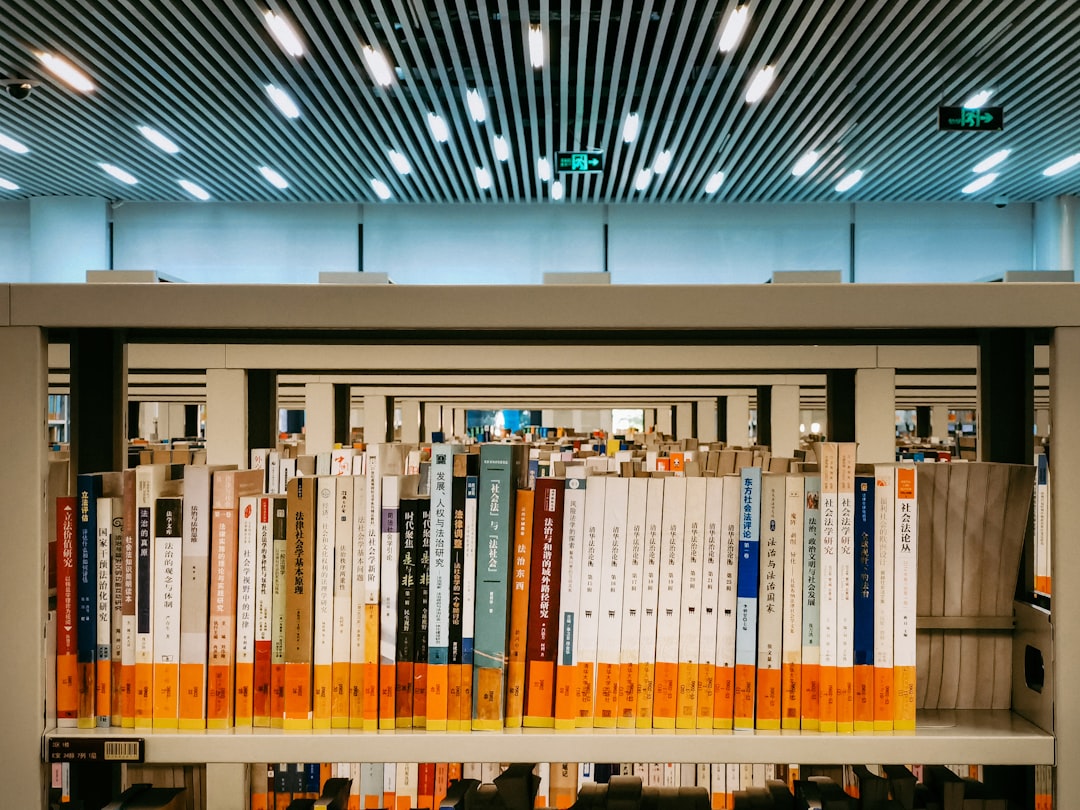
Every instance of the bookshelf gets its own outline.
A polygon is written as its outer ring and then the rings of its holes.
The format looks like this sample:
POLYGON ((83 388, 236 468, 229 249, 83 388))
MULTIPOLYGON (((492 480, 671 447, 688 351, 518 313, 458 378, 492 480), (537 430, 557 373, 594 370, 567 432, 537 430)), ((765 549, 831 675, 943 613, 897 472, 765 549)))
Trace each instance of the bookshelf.
MULTIPOLYGON (((0 499, 9 538, 40 538, 40 542, 7 542, 6 569, 16 573, 0 591, 1 647, 12 662, 2 704, 8 740, 4 792, 18 806, 45 807, 41 745, 55 732, 45 710, 51 662, 46 634, 45 515, 48 343, 78 340, 83 348, 73 355, 73 456, 82 469, 112 467, 124 403, 116 394, 129 344, 189 344, 236 394, 248 373, 366 368, 368 363, 410 374, 411 384, 466 368, 493 375, 526 368, 587 370, 596 366, 638 371, 642 387, 653 372, 719 369, 775 373, 838 369, 878 369, 889 352, 926 345, 997 346, 987 335, 1049 344, 1056 487, 1065 493, 1080 485, 1080 294, 1073 284, 599 287, 427 287, 95 284, 91 285, 0 285, 0 355, 5 358, 0 411, 13 461, 0 470, 0 499), (79 446, 79 428, 90 424, 76 406, 80 395, 108 401, 108 411, 96 415, 102 436, 79 446)), ((455 734, 225 732, 144 734, 148 761, 207 762, 209 808, 244 806, 247 762, 283 761, 300 756, 352 761, 441 759, 466 747, 477 760, 778 761, 804 762, 875 761, 1065 764, 1080 761, 1080 701, 1065 689, 1051 695, 1053 680, 1080 665, 1080 641, 1066 618, 1016 636, 1037 643, 1055 635, 1045 693, 1013 701, 1016 711, 925 713, 915 734, 837 736, 790 732, 710 733, 520 732, 455 734)), ((992 431, 983 449, 993 455, 1007 426, 1021 425, 1016 404, 998 396, 983 406, 992 431)), ((1058 806, 1080 803, 1080 773, 1057 769, 1058 806)), ((1059 497, 1053 503, 1057 539, 1080 520, 1080 505, 1059 497)), ((1025 370, 1024 363, 1008 358, 992 372, 996 392, 1025 370)), ((1054 617, 1068 617, 1080 610, 1080 598, 1062 587, 1055 595, 1054 617)), ((1054 577, 1060 584, 1080 575, 1080 560, 1056 553, 1054 577)), ((981 351, 983 377, 994 352, 981 351)), ((1023 671, 1014 673, 1014 693, 1023 687, 1023 671)))

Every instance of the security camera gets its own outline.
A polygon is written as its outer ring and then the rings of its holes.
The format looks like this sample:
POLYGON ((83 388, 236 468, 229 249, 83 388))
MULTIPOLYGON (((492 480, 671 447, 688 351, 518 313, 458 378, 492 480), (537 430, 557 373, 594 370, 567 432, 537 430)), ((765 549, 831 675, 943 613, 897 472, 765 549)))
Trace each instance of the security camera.
POLYGON ((7 80, 3 80, 0 84, 4 86, 8 94, 15 100, 26 100, 32 93, 34 88, 38 83, 37 81, 28 79, 11 79, 7 80))
POLYGON ((994 203, 995 207, 1000 209, 1005 208, 1008 204, 1008 199, 1004 197, 1000 196, 994 199, 994 203))

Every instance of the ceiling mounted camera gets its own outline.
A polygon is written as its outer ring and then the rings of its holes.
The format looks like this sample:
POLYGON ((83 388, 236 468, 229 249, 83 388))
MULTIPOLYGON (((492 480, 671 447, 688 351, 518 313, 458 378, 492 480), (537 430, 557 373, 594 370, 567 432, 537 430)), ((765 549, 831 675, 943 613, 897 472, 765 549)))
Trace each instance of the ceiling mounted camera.
POLYGON ((25 79, 7 79, 0 82, 0 83, 6 90, 9 96, 16 100, 25 100, 32 94, 33 90, 38 84, 37 80, 25 79))

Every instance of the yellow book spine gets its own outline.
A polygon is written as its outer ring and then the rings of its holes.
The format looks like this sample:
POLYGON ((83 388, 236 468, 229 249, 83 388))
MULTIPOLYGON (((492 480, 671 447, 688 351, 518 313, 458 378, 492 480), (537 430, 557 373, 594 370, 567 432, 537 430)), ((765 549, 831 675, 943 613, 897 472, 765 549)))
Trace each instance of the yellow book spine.
POLYGON ((837 668, 832 666, 819 665, 819 730, 828 733, 835 733, 837 729, 836 685, 837 675, 837 668))
POLYGON ((713 715, 713 729, 733 729, 734 711, 735 681, 735 671, 733 666, 716 666, 715 671, 715 681, 713 715))
POLYGON ((179 687, 179 727, 186 730, 202 729, 206 727, 204 692, 205 667, 201 664, 188 664, 179 665, 178 681, 179 687))
POLYGON ((285 662, 285 699, 283 727, 288 730, 303 730, 312 728, 312 707, 311 684, 312 668, 310 664, 294 662, 285 662))
POLYGON ((331 685, 331 727, 337 729, 348 728, 350 719, 350 678, 351 668, 348 662, 337 661, 332 664, 331 685))
POLYGON ((507 665, 506 709, 505 728, 521 728, 524 712, 524 696, 525 662, 521 660, 510 660, 507 665))
POLYGON ((312 727, 318 729, 327 729, 331 727, 332 713, 331 709, 332 703, 331 691, 332 687, 332 664, 319 664, 313 666, 312 699, 312 727))
POLYGON ((836 669, 836 713, 837 725, 836 730, 840 733, 852 733, 854 729, 854 667, 838 667, 836 669))
POLYGON ((893 703, 894 673, 892 667, 874 667, 874 731, 893 731, 893 703))
POLYGON ((446 664, 432 664, 428 663, 427 670, 426 710, 427 719, 426 728, 435 731, 447 731, 448 723, 449 689, 449 674, 450 666, 446 664))
POLYGON ((781 669, 758 669, 757 694, 757 709, 756 728, 764 730, 778 730, 781 725, 781 669))
POLYGON ((654 700, 655 664, 651 661, 638 663, 637 668, 637 684, 635 714, 635 727, 639 729, 652 729, 654 700))
POLYGON ((363 729, 364 725, 364 664, 360 662, 354 662, 350 665, 349 688, 349 720, 348 727, 352 729, 363 729))
POLYGON ((619 686, 617 728, 631 729, 636 727, 638 675, 638 665, 634 663, 621 663, 619 669, 619 686))
POLYGON ((655 674, 653 704, 653 727, 659 729, 672 729, 676 728, 677 682, 679 665, 674 662, 659 662, 655 664, 655 674))
POLYGON ((801 664, 792 662, 782 663, 781 672, 782 696, 781 728, 787 730, 798 730, 801 726, 802 691, 801 686, 801 664))
POLYGON ((249 728, 253 726, 253 693, 254 665, 250 662, 236 662, 235 667, 234 710, 234 726, 244 728, 249 728))
POLYGON ((820 726, 820 665, 803 663, 802 668, 802 699, 801 704, 802 722, 801 726, 803 730, 819 730, 820 726))
POLYGON ((594 694, 595 662, 590 661, 584 662, 578 662, 578 677, 577 688, 578 702, 575 723, 577 728, 593 728, 594 720, 593 716, 594 694))
POLYGON ((894 676, 895 680, 894 693, 895 697, 894 710, 894 729, 900 731, 915 730, 916 676, 916 669, 912 666, 894 666, 894 676))
POLYGON ((697 729, 713 729, 713 723, 715 696, 715 664, 698 664, 698 692, 696 725, 697 729))
POLYGON ((574 665, 559 664, 556 669, 555 712, 555 720, 554 724, 556 729, 565 730, 576 728, 577 704, 577 682, 578 670, 574 665))
POLYGON ((736 664, 735 671, 734 729, 754 729, 755 679, 758 670, 755 665, 747 664, 736 664))
POLYGON ((676 692, 676 729, 689 729, 696 728, 697 704, 697 686, 698 664, 689 662, 678 662, 678 686, 676 692))
POLYGON ((154 690, 152 727, 156 729, 178 729, 178 665, 169 663, 158 663, 153 665, 154 675, 154 690))
POLYGON ((134 665, 135 677, 134 728, 152 728, 153 712, 153 663, 138 663, 134 665))

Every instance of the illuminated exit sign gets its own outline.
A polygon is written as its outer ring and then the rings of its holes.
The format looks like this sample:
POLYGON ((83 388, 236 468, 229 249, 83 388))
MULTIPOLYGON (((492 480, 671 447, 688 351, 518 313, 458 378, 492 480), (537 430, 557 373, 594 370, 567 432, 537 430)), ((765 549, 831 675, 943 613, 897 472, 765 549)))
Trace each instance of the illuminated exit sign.
POLYGON ((1003 107, 966 108, 960 107, 938 107, 938 129, 945 131, 998 131, 1003 130, 1003 107))
POLYGON ((602 151, 580 151, 576 152, 556 152, 555 167, 557 172, 577 174, 586 173, 602 173, 604 168, 604 156, 602 151))

